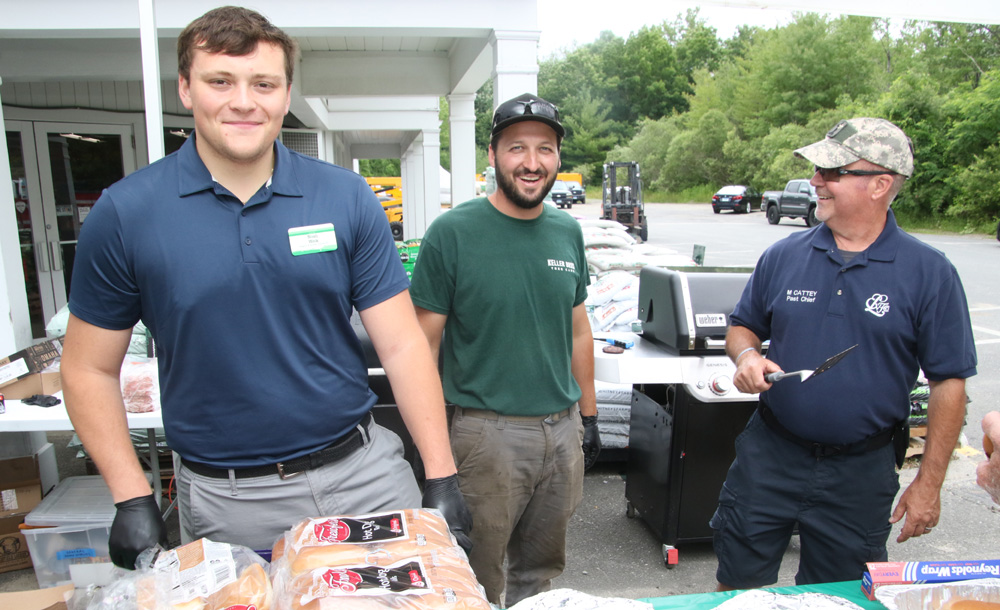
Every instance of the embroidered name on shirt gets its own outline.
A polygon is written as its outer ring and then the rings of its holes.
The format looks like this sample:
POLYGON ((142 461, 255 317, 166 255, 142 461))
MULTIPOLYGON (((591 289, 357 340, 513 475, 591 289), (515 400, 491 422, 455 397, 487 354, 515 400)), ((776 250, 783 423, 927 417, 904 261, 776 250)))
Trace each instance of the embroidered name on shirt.
POLYGON ((575 272, 576 267, 574 262, 570 261, 565 261, 553 259, 548 259, 548 266, 553 270, 560 271, 564 271, 575 272))
POLYGON ((875 293, 866 302, 865 311, 881 318, 889 312, 890 308, 889 299, 887 295, 875 293))
POLYGON ((815 302, 816 298, 818 292, 813 290, 790 289, 786 291, 786 302, 796 302, 811 303, 815 302))

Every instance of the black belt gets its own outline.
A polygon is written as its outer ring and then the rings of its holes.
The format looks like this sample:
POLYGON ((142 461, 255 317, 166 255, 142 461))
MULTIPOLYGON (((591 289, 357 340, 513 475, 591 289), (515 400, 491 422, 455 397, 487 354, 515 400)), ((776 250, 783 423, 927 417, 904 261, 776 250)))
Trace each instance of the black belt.
POLYGON ((853 455, 865 453, 879 449, 889 444, 892 440, 894 432, 893 427, 878 432, 862 440, 852 443, 840 445, 817 443, 800 437, 787 429, 778 421, 773 412, 765 403, 759 402, 758 410, 764 423, 779 436, 809 450, 817 458, 823 458, 841 455, 853 455))
POLYGON ((326 447, 310 454, 275 464, 231 469, 219 468, 182 459, 185 468, 199 475, 213 478, 226 479, 230 478, 230 471, 236 479, 277 475, 284 479, 340 460, 361 447, 365 441, 362 434, 362 428, 366 431, 365 438, 374 419, 369 411, 359 425, 326 447))

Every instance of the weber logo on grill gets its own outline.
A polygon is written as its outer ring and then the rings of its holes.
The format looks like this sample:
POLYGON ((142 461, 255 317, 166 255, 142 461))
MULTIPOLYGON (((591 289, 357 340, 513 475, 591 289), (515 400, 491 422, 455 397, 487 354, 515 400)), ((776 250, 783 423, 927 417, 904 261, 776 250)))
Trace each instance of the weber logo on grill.
POLYGON ((717 327, 726 326, 726 314, 717 313, 715 314, 695 314, 695 323, 697 327, 717 327))

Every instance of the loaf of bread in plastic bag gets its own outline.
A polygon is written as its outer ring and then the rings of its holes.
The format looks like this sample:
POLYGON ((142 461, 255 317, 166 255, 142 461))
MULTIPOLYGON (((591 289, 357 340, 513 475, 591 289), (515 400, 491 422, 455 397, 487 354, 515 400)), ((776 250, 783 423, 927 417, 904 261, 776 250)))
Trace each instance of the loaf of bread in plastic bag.
MULTIPOLYGON (((431 609, 458 610, 490 610, 490 606, 461 550, 455 547, 428 551, 418 555, 376 565, 366 563, 316 568, 294 576, 286 572, 289 580, 280 585, 280 610, 420 610, 431 609)), ((384 560, 385 556, 372 556, 376 560, 384 560)))
POLYGON ((429 549, 457 546, 445 520, 438 513, 423 509, 403 509, 359 516, 336 516, 306 519, 296 525, 277 541, 272 551, 271 563, 277 565, 287 561, 287 570, 296 575, 322 567, 372 563, 384 563, 418 554, 429 549), (371 560, 374 555, 383 558, 371 560))

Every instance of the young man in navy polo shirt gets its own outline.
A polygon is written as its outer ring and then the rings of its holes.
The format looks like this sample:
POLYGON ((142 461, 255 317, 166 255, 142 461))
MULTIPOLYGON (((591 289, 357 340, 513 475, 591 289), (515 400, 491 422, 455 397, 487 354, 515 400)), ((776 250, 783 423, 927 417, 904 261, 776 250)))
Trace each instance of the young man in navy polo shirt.
POLYGON ((816 216, 823 224, 780 241, 764 252, 733 314, 725 348, 738 367, 733 382, 742 393, 760 393, 760 405, 736 444, 737 454, 720 495, 719 507, 713 518, 720 590, 766 586, 776 582, 781 559, 796 524, 800 534, 801 556, 796 584, 859 580, 867 562, 887 560, 886 542, 893 524, 905 518, 897 542, 931 532, 940 516, 940 489, 965 416, 965 379, 975 374, 977 362, 966 298, 956 270, 944 255, 898 229, 890 204, 914 169, 911 142, 898 127, 883 119, 858 118, 838 123, 823 140, 794 152, 815 165, 814 185, 819 198, 816 216), (909 416, 909 394, 921 368, 930 385, 928 437, 919 472, 893 509, 892 504, 899 487, 893 440, 909 416), (770 383, 764 375, 784 370, 815 369, 829 357, 857 344, 855 349, 823 375, 800 382, 798 376, 770 383), (760 352, 763 340, 771 340, 766 359, 760 352))
POLYGON ((363 179, 352 172, 289 151, 276 140, 288 110, 296 44, 258 13, 235 6, 210 11, 188 26, 178 39, 179 96, 194 117, 195 131, 180 150, 111 186, 96 204, 80 235, 62 367, 67 407, 77 431, 112 492, 117 509, 108 544, 114 562, 131 569, 139 552, 165 540, 163 522, 130 442, 118 377, 133 325, 141 319, 156 339, 166 440, 182 459, 177 475, 182 541, 202 537, 268 550, 280 534, 302 518, 423 506, 440 508, 461 543, 471 525, 448 444, 443 397, 429 346, 418 324, 407 290, 408 284, 380 206, 363 179), (349 320, 356 308, 393 387, 399 409, 421 455, 427 477, 422 498, 397 436, 370 421, 375 397, 368 387, 365 355, 349 320))

